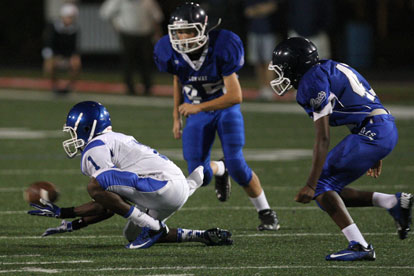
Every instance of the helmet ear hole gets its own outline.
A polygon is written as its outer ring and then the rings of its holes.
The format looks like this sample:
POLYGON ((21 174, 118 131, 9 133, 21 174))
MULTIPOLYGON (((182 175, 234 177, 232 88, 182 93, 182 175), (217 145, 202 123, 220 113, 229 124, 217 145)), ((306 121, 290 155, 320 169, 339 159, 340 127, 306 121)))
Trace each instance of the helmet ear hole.
POLYGON ((84 128, 84 132, 87 133, 89 132, 91 128, 89 127, 91 126, 85 126, 84 128))

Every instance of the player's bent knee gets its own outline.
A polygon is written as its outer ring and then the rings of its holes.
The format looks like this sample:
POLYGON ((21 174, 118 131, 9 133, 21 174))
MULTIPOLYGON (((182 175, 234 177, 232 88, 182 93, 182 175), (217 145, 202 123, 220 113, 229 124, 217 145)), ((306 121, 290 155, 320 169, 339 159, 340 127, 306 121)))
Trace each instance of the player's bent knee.
POLYGON ((252 171, 250 167, 246 164, 244 160, 226 160, 226 164, 228 171, 230 175, 239 185, 244 187, 249 185, 250 182, 252 178, 252 171))

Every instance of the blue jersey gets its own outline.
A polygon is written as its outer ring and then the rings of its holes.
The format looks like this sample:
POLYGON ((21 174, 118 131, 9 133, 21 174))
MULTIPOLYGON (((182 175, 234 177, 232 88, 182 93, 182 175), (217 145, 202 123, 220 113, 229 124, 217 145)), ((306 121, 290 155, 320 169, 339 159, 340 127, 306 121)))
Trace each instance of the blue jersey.
POLYGON ((191 60, 188 55, 179 53, 173 50, 168 36, 162 37, 157 43, 154 48, 154 59, 158 69, 162 72, 166 72, 177 75, 182 85, 182 92, 184 96, 184 101, 188 103, 198 103, 214 99, 226 93, 223 80, 223 76, 228 76, 241 69, 244 64, 244 51, 242 42, 236 34, 230 31, 224 30, 214 30, 209 33, 208 45, 203 48, 203 52, 198 60, 191 60))
POLYGON ((347 125, 352 128, 358 126, 372 110, 379 108, 384 108, 373 90, 368 83, 357 71, 345 64, 336 62, 331 60, 324 60, 307 71, 300 81, 296 98, 298 103, 304 108, 308 115, 316 121, 319 118, 330 114, 329 123, 332 126, 347 125))

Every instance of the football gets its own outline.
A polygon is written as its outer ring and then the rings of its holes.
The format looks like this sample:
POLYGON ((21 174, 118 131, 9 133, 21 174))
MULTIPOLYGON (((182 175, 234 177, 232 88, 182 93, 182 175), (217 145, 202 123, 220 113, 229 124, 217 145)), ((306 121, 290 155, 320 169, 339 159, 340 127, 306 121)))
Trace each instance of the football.
POLYGON ((24 192, 24 198, 28 203, 32 203, 36 204, 41 205, 40 199, 42 198, 51 202, 55 202, 58 198, 59 194, 54 184, 46 181, 39 181, 31 184, 24 192))

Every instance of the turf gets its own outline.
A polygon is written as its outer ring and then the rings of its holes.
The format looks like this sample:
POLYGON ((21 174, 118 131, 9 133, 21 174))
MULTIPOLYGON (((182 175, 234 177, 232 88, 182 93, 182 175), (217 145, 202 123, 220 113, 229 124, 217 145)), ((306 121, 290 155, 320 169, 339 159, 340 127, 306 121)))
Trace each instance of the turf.
MULTIPOLYGON (((368 241, 374 245, 377 255, 376 262, 354 262, 348 263, 328 262, 324 260, 325 255, 346 248, 347 242, 328 216, 313 203, 306 205, 295 203, 293 199, 296 193, 305 182, 311 163, 310 157, 297 160, 271 161, 247 161, 259 176, 270 204, 276 211, 281 223, 281 229, 277 232, 258 232, 256 228, 259 222, 255 211, 241 188, 234 184, 230 200, 223 204, 215 198, 213 185, 199 189, 188 201, 184 207, 167 221, 169 226, 199 229, 218 227, 228 229, 233 233, 234 245, 226 247, 207 247, 198 243, 176 244, 158 244, 146 250, 126 250, 122 231, 125 221, 122 217, 114 217, 109 220, 78 231, 40 239, 45 228, 58 226, 61 221, 53 218, 32 217, 25 213, 29 208, 22 196, 23 191, 32 181, 47 180, 58 185, 61 195, 58 204, 64 207, 80 204, 90 200, 86 191, 87 178, 79 172, 79 159, 70 160, 66 158, 60 142, 65 138, 59 134, 68 110, 79 98, 35 100, 14 100, 3 97, 0 102, 0 134, 6 129, 24 131, 50 131, 48 137, 35 139, 24 133, 18 138, 0 137, 0 273, 7 275, 41 275, 55 273, 59 275, 354 275, 412 275, 414 271, 412 262, 414 241, 411 234, 404 242, 398 239, 392 219, 385 210, 377 208, 351 208, 351 214, 368 241)), ((251 112, 244 112, 246 128, 246 149, 312 149, 314 132, 311 120, 303 114, 283 114, 251 112)), ((114 104, 108 99, 105 103, 110 113, 115 130, 133 135, 141 142, 157 149, 181 149, 181 141, 173 140, 171 132, 171 107, 149 107, 126 104, 114 104)), ((363 177, 352 185, 361 189, 391 193, 402 191, 413 192, 411 174, 414 169, 412 138, 414 134, 413 119, 397 120, 400 137, 399 143, 393 153, 384 160, 383 175, 378 179, 363 177)), ((348 132, 343 128, 333 128, 332 133, 332 147, 348 132)), ((181 159, 175 159, 176 163, 187 173, 185 162, 181 159)), ((96 95, 84 96, 92 99, 96 95)), ((215 149, 220 146, 217 139, 215 149)))

